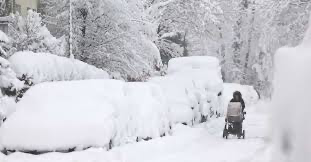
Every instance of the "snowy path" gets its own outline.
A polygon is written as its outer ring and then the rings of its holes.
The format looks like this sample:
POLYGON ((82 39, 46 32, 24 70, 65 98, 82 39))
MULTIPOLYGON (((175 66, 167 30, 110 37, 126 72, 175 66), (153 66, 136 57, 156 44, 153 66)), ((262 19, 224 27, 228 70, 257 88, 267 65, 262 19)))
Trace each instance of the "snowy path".
POLYGON ((1 161, 1 155, 0 157, 0 161, 9 162, 104 162, 183 162, 257 162, 265 162, 266 143, 265 145, 267 115, 257 107, 251 107, 248 112, 246 121, 244 125, 246 132, 246 140, 239 140, 235 137, 231 137, 227 140, 222 138, 222 131, 224 124, 224 119, 222 118, 213 121, 206 125, 202 125, 197 128, 190 128, 183 126, 178 126, 174 128, 174 132, 172 136, 156 139, 151 141, 132 144, 113 149, 112 151, 107 152, 103 150, 95 149, 67 154, 53 153, 37 156, 35 156, 18 153, 13 154, 1 161))

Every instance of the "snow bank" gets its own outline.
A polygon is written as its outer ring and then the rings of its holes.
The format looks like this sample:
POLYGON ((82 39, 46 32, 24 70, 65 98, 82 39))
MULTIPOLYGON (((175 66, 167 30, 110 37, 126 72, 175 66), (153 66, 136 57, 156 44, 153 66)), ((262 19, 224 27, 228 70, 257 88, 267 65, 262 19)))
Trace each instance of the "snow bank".
POLYGON ((0 141, 1 145, 10 150, 34 150, 41 151, 66 150, 70 148, 109 147, 109 144, 116 145, 120 145, 140 139, 156 138, 168 132, 169 128, 169 121, 167 115, 168 109, 166 105, 162 94, 158 87, 149 83, 126 83, 121 81, 111 80, 90 80, 86 81, 58 82, 39 84, 27 91, 23 98, 17 105, 17 111, 11 115, 0 129, 0 141))
MULTIPOLYGON (((311 72, 310 74, 311 66, 311 49, 310 42, 305 42, 301 45, 294 48, 282 48, 278 50, 275 59, 274 93, 272 99, 272 103, 271 108, 275 109, 273 119, 275 119, 273 124, 273 141, 274 143, 273 162, 282 162, 286 161, 291 162, 311 162, 311 141, 309 137, 311 136, 311 127, 308 125, 311 112, 311 101, 310 103, 311 95, 311 72)), ((308 38, 311 34, 309 33, 305 40, 310 40, 308 38)))
POLYGON ((35 84, 43 82, 56 81, 84 80, 85 79, 105 79, 109 78, 108 74, 104 71, 95 67, 82 62, 78 60, 72 60, 68 58, 58 56, 51 54, 44 53, 22 52, 18 52, 8 59, 11 63, 13 69, 17 74, 17 76, 21 78, 24 75, 32 79, 35 84))
POLYGON ((233 97, 233 93, 236 91, 240 91, 245 102, 246 106, 252 105, 257 103, 259 99, 258 93, 256 91, 253 86, 243 85, 232 83, 225 83, 224 86, 223 94, 224 100, 224 106, 227 106, 230 101, 233 97))
POLYGON ((222 100, 220 96, 218 96, 223 89, 223 83, 220 70, 219 62, 216 58, 207 56, 202 56, 198 57, 196 56, 194 57, 188 57, 171 59, 169 63, 168 71, 168 75, 164 77, 158 77, 152 78, 149 82, 155 83, 162 87, 168 101, 170 108, 170 118, 173 123, 183 123, 192 124, 200 122, 206 118, 213 116, 217 113, 223 113, 222 103, 221 105, 222 100))

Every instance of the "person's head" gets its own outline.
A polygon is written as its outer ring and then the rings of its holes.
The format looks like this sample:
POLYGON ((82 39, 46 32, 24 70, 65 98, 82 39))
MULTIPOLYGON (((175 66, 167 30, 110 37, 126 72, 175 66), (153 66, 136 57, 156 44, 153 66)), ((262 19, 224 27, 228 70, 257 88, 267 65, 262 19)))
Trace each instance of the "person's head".
POLYGON ((240 100, 242 97, 241 93, 238 91, 237 91, 233 93, 233 98, 236 100, 240 100))

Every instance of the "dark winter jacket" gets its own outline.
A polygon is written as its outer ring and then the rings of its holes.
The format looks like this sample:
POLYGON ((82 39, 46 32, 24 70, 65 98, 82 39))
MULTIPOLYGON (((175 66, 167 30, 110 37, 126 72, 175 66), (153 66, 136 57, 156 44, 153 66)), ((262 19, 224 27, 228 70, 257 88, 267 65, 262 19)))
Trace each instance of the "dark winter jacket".
POLYGON ((245 107, 245 103, 242 97, 242 94, 239 92, 235 92, 233 95, 233 96, 238 95, 239 97, 239 99, 238 100, 234 98, 233 99, 232 98, 230 102, 240 102, 242 107, 242 111, 244 112, 245 107))

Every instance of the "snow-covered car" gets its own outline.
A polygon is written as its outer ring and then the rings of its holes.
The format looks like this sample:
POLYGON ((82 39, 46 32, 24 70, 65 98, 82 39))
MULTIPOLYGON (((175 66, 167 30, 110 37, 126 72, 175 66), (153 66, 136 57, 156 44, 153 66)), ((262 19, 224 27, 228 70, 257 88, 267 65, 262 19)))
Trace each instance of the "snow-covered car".
POLYGON ((159 87, 150 83, 127 83, 115 80, 88 80, 86 81, 56 82, 38 84, 29 90, 17 105, 17 110, 7 120, 0 129, 0 145, 3 150, 15 151, 32 152, 67 151, 92 147, 110 148, 117 145, 134 142, 141 139, 145 139, 156 138, 164 135, 169 132, 170 126, 168 115, 168 108, 159 87))
POLYGON ((169 61, 168 74, 163 77, 155 77, 150 79, 149 82, 155 83, 162 87, 168 101, 170 109, 170 118, 173 123, 181 123, 191 125, 208 120, 208 118, 218 116, 223 114, 222 100, 223 80, 222 82, 221 69, 218 59, 214 57, 206 56, 193 56, 191 57, 174 58, 169 61))

